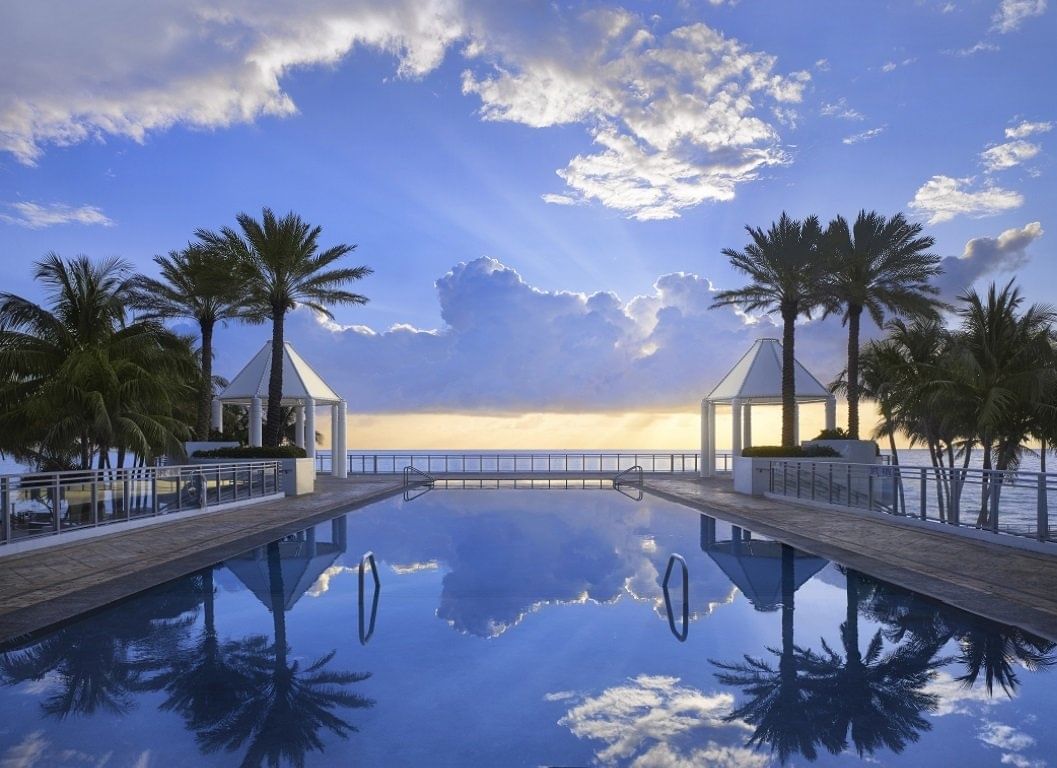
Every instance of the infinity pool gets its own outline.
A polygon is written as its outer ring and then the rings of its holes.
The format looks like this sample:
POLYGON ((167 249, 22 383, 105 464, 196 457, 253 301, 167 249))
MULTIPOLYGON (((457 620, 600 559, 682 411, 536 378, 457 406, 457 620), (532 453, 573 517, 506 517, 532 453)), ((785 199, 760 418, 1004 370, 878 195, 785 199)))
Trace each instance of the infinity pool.
POLYGON ((503 490, 434 490, 415 499, 379 503, 177 580, 12 646, 0 652, 0 766, 417 766, 732 766, 877 764, 905 766, 1048 766, 1057 754, 1055 644, 925 598, 662 501, 599 490, 503 490))

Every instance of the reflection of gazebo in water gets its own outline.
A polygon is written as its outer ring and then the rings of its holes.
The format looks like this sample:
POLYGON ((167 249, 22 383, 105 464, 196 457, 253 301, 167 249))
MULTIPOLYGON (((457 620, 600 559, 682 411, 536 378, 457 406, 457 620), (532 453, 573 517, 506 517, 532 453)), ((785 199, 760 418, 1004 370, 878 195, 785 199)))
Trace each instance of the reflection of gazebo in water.
MULTIPOLYGON (((347 476, 347 462, 338 460, 346 455, 346 426, 347 404, 297 353, 288 342, 283 347, 283 382, 281 404, 295 409, 294 444, 305 449, 307 458, 315 458, 316 406, 331 405, 332 461, 332 475, 343 478, 347 476)), ((222 404, 238 405, 249 408, 249 445, 262 446, 262 424, 268 397, 271 360, 271 342, 266 342, 258 352, 212 402, 212 428, 222 429, 222 404)))
MULTIPOLYGON (((283 593, 283 605, 279 607, 285 611, 290 611, 300 598, 338 558, 347 549, 347 519, 343 516, 331 521, 331 541, 316 541, 316 528, 311 528, 286 537, 278 542, 280 558, 283 593)), ((224 562, 224 566, 229 570, 272 612, 275 608, 272 597, 272 584, 266 548, 262 546, 224 562)))
MULTIPOLYGON (((782 574, 782 544, 778 541, 753 539, 750 531, 731 525, 731 540, 716 541, 716 519, 701 515, 700 547, 720 568, 758 611, 773 611, 781 606, 783 593, 782 574)), ((793 583, 792 588, 794 592, 827 565, 828 561, 796 550, 794 557, 793 583)))

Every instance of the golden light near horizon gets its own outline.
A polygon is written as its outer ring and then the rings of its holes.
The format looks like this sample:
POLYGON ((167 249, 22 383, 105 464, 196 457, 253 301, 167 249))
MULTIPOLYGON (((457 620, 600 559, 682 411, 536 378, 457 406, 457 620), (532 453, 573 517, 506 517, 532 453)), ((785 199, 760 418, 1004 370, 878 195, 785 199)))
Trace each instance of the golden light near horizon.
MULTIPOLYGON (((412 413, 349 414, 347 430, 349 450, 528 450, 621 449, 698 451, 700 447, 700 410, 688 410, 584 413, 534 412, 508 414, 452 412, 412 413)), ((753 443, 757 445, 778 444, 780 440, 781 410, 780 406, 753 406, 753 443)), ((824 407, 820 404, 802 406, 800 436, 805 440, 815 437, 824 425, 824 407)), ((731 418, 729 407, 721 407, 717 414, 718 450, 730 450, 731 418)), ((322 434, 322 446, 330 446, 330 421, 322 408, 316 430, 322 434)), ((864 428, 872 429, 873 424, 865 423, 864 428)))

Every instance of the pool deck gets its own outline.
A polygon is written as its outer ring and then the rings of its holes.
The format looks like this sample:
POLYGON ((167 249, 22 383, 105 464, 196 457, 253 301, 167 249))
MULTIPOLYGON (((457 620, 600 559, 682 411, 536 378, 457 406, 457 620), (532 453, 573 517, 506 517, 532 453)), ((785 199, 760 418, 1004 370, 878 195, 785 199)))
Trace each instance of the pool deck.
POLYGON ((778 539, 797 548, 989 618, 1018 626, 1057 642, 1057 544, 1050 555, 974 538, 944 529, 942 525, 926 526, 881 513, 809 507, 764 497, 752 497, 735 493, 730 478, 699 479, 691 476, 673 477, 647 475, 642 489, 650 494, 679 503, 760 534, 778 539))
POLYGON ((146 527, 0 558, 0 643, 49 626, 207 566, 273 540, 331 518, 342 510, 363 506, 403 491, 400 477, 378 477, 338 480, 322 475, 317 478, 315 494, 278 500, 166 522, 146 527))

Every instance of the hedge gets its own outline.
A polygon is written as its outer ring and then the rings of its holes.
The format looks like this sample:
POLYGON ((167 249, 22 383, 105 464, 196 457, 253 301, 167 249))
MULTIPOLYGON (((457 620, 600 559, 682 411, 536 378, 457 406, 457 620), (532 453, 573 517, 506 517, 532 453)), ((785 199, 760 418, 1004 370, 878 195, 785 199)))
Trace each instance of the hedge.
POLYGON ((775 446, 753 446, 742 450, 742 457, 765 458, 820 458, 841 457, 840 453, 830 446, 811 446, 807 447, 797 446, 793 447, 775 446))
POLYGON ((283 459, 306 458, 306 453, 304 449, 294 445, 286 445, 277 447, 251 447, 247 446, 218 448, 218 449, 196 451, 193 456, 197 458, 240 459, 283 459))

